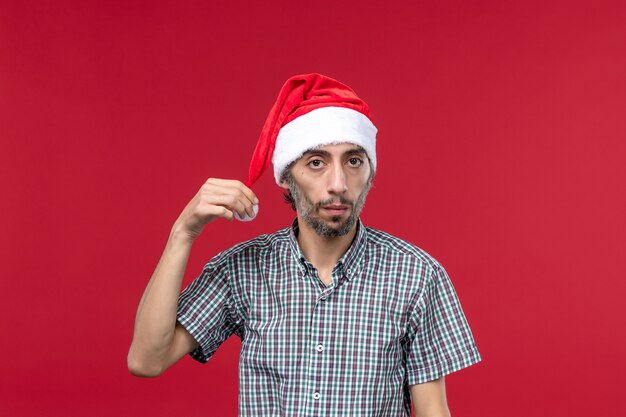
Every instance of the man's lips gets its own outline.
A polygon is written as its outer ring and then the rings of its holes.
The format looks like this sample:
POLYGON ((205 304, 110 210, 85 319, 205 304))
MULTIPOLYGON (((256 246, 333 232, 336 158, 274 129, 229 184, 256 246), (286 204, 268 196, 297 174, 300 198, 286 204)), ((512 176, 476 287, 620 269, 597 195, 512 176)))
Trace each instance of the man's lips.
POLYGON ((348 210, 350 206, 346 205, 325 205, 327 206, 322 206, 321 208, 328 212, 332 214, 342 214, 348 210))

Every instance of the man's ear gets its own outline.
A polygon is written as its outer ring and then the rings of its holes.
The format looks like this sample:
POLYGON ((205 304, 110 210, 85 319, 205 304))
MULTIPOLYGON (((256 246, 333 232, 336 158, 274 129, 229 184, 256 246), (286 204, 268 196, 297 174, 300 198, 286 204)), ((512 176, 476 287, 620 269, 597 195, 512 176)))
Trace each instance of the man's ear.
POLYGON ((284 178, 281 178, 280 185, 279 183, 280 187, 281 187, 286 190, 289 190, 289 186, 287 182, 284 178))

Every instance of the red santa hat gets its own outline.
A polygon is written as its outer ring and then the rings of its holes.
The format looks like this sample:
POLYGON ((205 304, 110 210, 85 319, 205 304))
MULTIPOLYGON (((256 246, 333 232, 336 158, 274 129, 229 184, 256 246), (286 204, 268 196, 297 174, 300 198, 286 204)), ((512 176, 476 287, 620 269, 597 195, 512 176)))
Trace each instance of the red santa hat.
POLYGON ((248 177, 245 184, 249 187, 258 179, 270 162, 273 164, 275 181, 280 184, 282 173, 289 164, 302 156, 304 152, 321 145, 340 143, 353 143, 364 148, 370 160, 372 169, 376 169, 376 152, 375 145, 377 129, 372 122, 367 104, 349 87, 332 78, 316 73, 292 76, 284 84, 265 122, 251 160, 248 177))
MULTIPOLYGON (((284 84, 265 122, 251 160, 248 177, 245 183, 248 187, 252 186, 271 162, 274 168, 275 183, 280 184, 283 172, 291 163, 301 157, 304 152, 322 145, 341 143, 351 143, 361 146, 368 155, 372 169, 376 170, 376 150, 375 146, 377 129, 372 122, 367 104, 349 87, 332 78, 316 73, 292 76, 284 84)), ((234 211, 234 215, 238 220, 247 221, 252 220, 258 212, 258 205, 254 205, 254 217, 246 215, 241 217, 234 211)))

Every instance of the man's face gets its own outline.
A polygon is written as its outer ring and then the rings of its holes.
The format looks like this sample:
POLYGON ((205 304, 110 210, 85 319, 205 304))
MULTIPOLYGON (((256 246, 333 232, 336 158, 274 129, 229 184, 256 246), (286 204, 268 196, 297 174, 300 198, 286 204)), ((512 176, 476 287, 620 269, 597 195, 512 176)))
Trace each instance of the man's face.
POLYGON ((324 145, 307 152, 294 163, 286 174, 282 183, 283 188, 289 189, 295 201, 296 209, 302 220, 320 236, 329 237, 343 236, 350 232, 356 224, 371 185, 371 169, 366 153, 361 147, 351 144, 324 145))

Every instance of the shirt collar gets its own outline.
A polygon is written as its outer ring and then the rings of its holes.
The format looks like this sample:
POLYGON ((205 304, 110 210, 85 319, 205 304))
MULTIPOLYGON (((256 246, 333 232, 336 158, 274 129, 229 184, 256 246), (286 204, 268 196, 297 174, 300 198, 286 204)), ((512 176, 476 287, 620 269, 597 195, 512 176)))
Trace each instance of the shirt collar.
MULTIPOLYGON (((343 268, 343 273, 349 281, 356 276, 358 276, 363 269, 367 237, 367 231, 360 218, 357 222, 357 232, 352 243, 344 255, 338 261, 334 269, 343 268)), ((302 272, 306 272, 307 267, 312 266, 306 259, 302 253, 297 240, 297 235, 299 230, 298 219, 295 218, 290 229, 289 240, 292 252, 302 272)))

